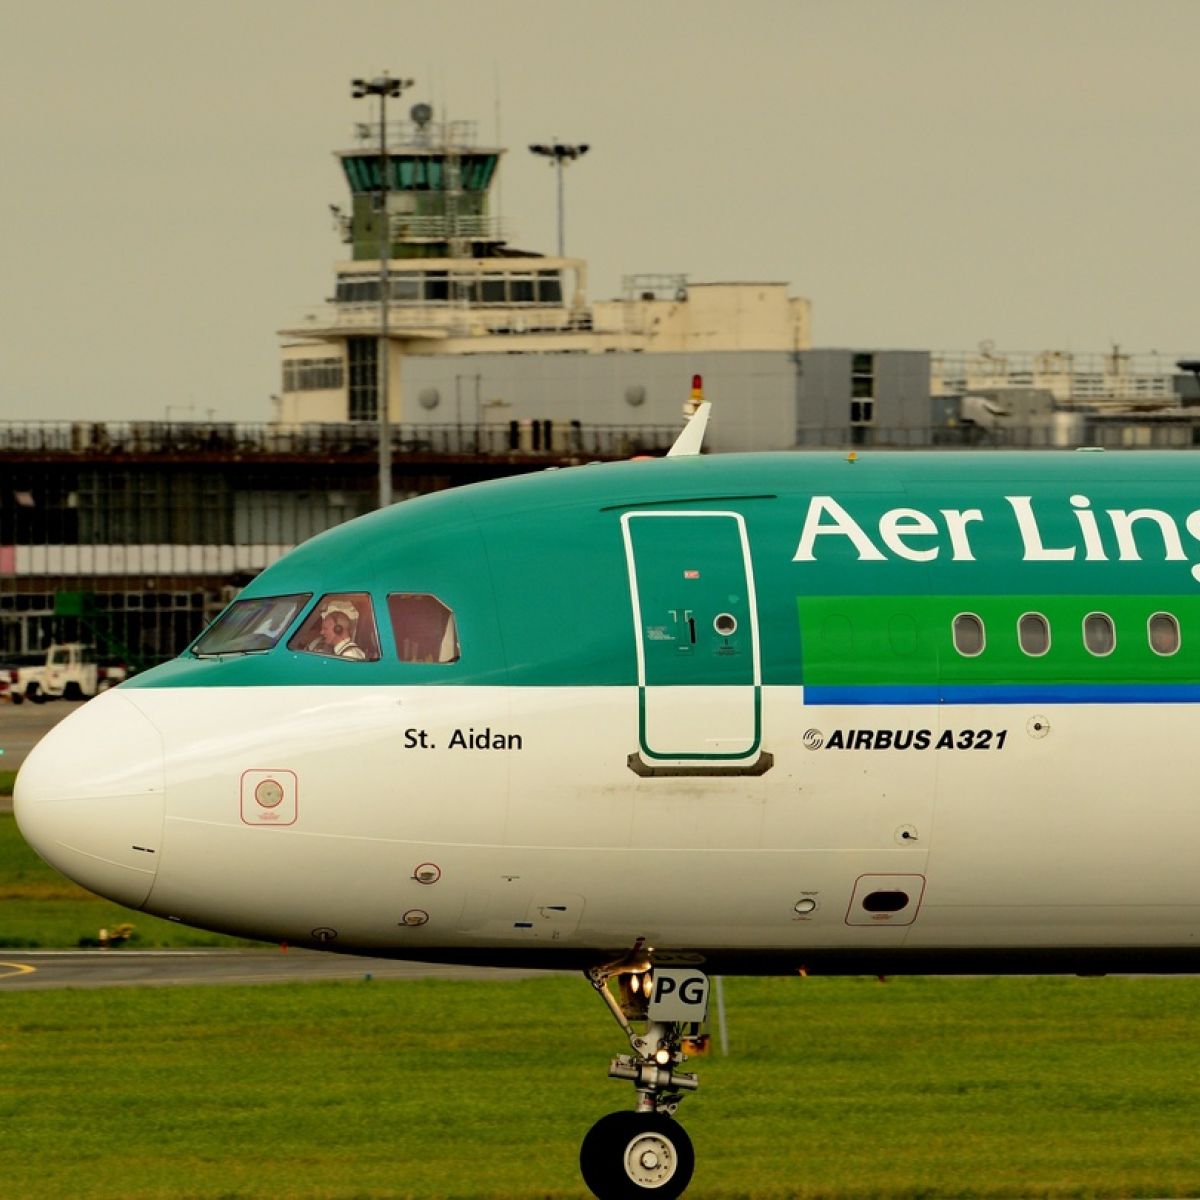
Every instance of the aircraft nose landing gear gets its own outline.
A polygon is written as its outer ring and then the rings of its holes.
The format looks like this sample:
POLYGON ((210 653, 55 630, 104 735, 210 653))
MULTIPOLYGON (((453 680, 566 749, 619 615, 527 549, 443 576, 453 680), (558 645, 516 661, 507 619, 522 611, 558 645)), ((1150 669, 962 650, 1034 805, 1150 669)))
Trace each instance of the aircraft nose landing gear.
POLYGON ((666 1199, 681 1196, 691 1179, 694 1167, 694 1151, 687 1132, 668 1115, 653 1112, 621 1111, 607 1114, 594 1124, 585 1137, 580 1150, 580 1167, 585 1184, 599 1200, 612 1200, 647 1193, 666 1199))
POLYGON ((624 960, 588 971, 588 977, 628 1037, 634 1055, 619 1055, 610 1063, 609 1077, 633 1081, 637 1094, 636 1110, 610 1113, 600 1119, 586 1134, 580 1150, 580 1168, 585 1183, 599 1200, 620 1200, 645 1194, 668 1200, 683 1195, 694 1171, 694 1151, 687 1133, 672 1117, 685 1092, 698 1088, 696 1075, 675 1069, 687 1059, 683 1051, 684 1038, 697 1034, 705 1013, 709 981, 701 972, 653 970, 640 948, 624 960), (630 1021, 646 1021, 645 1034, 638 1035, 630 1021), (613 995, 607 984, 615 978, 619 999, 613 995))

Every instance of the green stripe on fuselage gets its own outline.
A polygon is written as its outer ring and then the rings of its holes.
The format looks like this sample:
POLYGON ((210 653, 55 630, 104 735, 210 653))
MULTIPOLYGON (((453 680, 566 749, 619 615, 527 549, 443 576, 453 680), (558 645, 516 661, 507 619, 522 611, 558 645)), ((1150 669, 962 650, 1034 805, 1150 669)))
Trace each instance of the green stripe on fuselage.
POLYGON ((1000 595, 977 596, 805 596, 797 600, 801 633, 803 682, 810 686, 930 685, 937 683, 970 685, 1044 683, 1167 683, 1194 681, 1200 673, 1200 598, 1173 596, 1060 596, 1000 595), (1116 629, 1116 645, 1109 655, 1089 654, 1083 639, 1083 619, 1093 611, 1109 614, 1116 629), (1179 620, 1182 638, 1177 654, 1157 655, 1149 645, 1148 620, 1157 612, 1169 612, 1179 620), (973 657, 962 656, 953 645, 953 621, 960 613, 973 613, 983 621, 986 636, 983 652, 973 657), (1051 635, 1049 651, 1037 657, 1021 652, 1017 624, 1025 613, 1041 613, 1049 622, 1051 635))

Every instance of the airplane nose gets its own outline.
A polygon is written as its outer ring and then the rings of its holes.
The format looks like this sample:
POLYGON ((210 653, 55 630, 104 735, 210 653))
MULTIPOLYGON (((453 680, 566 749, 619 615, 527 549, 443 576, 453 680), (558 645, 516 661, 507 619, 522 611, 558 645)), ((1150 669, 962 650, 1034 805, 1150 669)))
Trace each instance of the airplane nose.
POLYGON ((118 691, 109 691, 88 702, 52 729, 36 744, 18 773, 14 789, 14 813, 22 835, 44 860, 85 888, 128 907, 141 907, 154 881, 161 852, 164 817, 164 750, 162 737, 145 715, 118 691))

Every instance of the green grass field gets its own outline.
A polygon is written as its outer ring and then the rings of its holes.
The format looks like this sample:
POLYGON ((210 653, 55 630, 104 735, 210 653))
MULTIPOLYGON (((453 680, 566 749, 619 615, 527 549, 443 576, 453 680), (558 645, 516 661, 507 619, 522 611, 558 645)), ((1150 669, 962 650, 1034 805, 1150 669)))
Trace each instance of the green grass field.
MULTIPOLYGON (((553 977, 512 983, 402 982, 36 992, 0 991, 0 1197, 148 1200, 152 1198, 582 1197, 576 1163, 579 1139, 600 1114, 632 1104, 632 1086, 606 1079, 607 1061, 624 1049, 615 1024, 582 980, 553 977)), ((699 1156, 691 1197, 823 1200, 1200 1196, 1200 979, 725 980, 732 1053, 698 1061, 703 1088, 680 1109, 699 1156)), ((236 944, 135 913, 90 896, 41 863, 20 838, 10 814, 0 816, 0 946, 74 946, 126 920, 135 923, 139 946, 236 944)))
POLYGON ((84 890, 41 861, 20 836, 12 813, 0 813, 0 948, 64 948, 95 944, 99 931, 131 922, 136 936, 129 944, 142 948, 260 945, 191 929, 140 913, 101 899, 84 890))
MULTIPOLYGON (((576 1164, 578 1141, 595 1117, 631 1103, 632 1087, 605 1078, 608 1058, 620 1049, 618 1029, 582 980, 550 978, 510 983, 389 982, 0 994, 0 1179, 5 1197, 563 1197, 583 1195, 576 1164)), ((732 1053, 698 1061, 703 1088, 679 1112, 699 1151, 692 1197, 857 1198, 1197 1196, 1200 1190, 1195 1131, 1200 1124, 1200 983, 1189 980, 731 980, 725 980, 732 1053)))
MULTIPOLYGON (((134 936, 128 944, 140 948, 221 947, 261 945, 183 927, 95 897, 43 863, 21 838, 12 813, 0 813, 0 949, 69 948, 95 944, 101 929, 112 930, 125 923, 134 925, 134 936)), ((0 795, 10 795, 16 771, 0 769, 0 795)))

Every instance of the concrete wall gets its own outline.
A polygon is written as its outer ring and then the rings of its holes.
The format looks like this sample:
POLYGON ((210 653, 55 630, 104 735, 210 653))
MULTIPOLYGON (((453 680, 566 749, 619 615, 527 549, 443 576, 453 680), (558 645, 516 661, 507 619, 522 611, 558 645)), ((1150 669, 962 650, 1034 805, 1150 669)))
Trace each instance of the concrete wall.
POLYGON ((895 428, 906 429, 924 426, 928 421, 931 387, 930 354, 925 351, 881 351, 875 353, 877 382, 875 424, 881 428, 895 428))
POLYGON ((723 450, 790 447, 793 443, 794 367, 788 354, 763 352, 721 353, 693 354, 470 355, 452 358, 409 357, 401 365, 402 421, 407 424, 507 426, 510 421, 551 420, 558 426, 572 422, 629 427, 682 425, 694 373, 703 375, 705 396, 715 404, 708 445, 723 450), (435 392, 439 400, 435 408, 424 407, 419 398, 429 401, 435 392))
POLYGON ((689 284, 680 297, 672 299, 598 301, 592 308, 596 333, 634 333, 645 336, 645 349, 656 353, 749 350, 795 351, 811 345, 811 303, 806 299, 788 297, 786 283, 745 283, 689 284))
POLYGON ((873 388, 871 397, 873 416, 870 423, 884 441, 890 441, 895 431, 925 430, 930 421, 930 354, 924 351, 881 351, 838 349, 815 349, 800 354, 800 375, 797 385, 796 439, 799 444, 838 444, 851 425, 853 363, 856 354, 871 354, 873 361, 873 388))
MULTIPOLYGON (((399 362, 399 421, 419 425, 506 426, 510 421, 551 420, 558 426, 573 422, 629 427, 681 425, 694 373, 703 376, 705 397, 714 407, 706 444, 719 451, 789 449, 797 444, 799 429, 844 429, 849 425, 852 350, 809 350, 797 354, 764 351, 633 354, 488 354, 452 357, 406 357, 399 362)), ((926 352, 877 352, 874 424, 880 428, 926 428, 929 421, 929 356, 926 352)))

